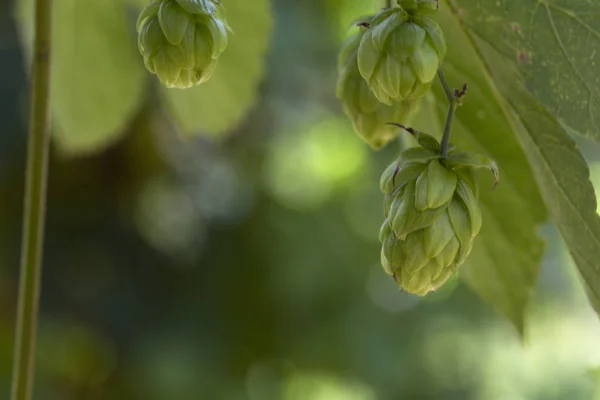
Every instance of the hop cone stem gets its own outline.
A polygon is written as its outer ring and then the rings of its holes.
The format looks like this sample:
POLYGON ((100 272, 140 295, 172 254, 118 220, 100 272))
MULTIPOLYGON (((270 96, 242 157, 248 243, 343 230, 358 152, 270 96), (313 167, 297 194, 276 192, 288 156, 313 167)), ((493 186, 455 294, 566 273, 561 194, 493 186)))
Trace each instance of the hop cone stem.
POLYGON ((445 159, 448 155, 449 146, 450 144, 451 128, 457 108, 461 105, 461 100, 466 94, 467 84, 464 85, 461 91, 452 92, 445 78, 443 71, 439 69, 437 74, 443 88, 449 104, 449 107, 445 123, 443 134, 441 141, 441 154, 445 159))

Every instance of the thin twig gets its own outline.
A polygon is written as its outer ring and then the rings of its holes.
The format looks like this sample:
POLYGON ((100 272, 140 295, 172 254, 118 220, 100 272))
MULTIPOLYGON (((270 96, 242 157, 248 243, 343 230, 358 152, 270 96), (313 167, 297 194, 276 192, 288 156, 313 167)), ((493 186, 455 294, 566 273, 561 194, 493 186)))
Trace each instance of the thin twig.
POLYGON ((35 0, 35 28, 32 63, 29 130, 28 139, 23 235, 16 331, 11 400, 30 400, 33 392, 35 353, 40 285, 41 278, 47 179, 49 144, 48 122, 49 118, 50 57, 51 15, 51 0, 35 0))
POLYGON ((451 128, 454 117, 457 107, 457 103, 453 101, 450 104, 445 123, 442 139, 440 144, 441 148, 441 154, 444 158, 447 157, 450 143, 450 138, 451 128))
POLYGON ((467 85, 463 85, 462 91, 456 90, 452 92, 441 69, 438 69, 438 76, 443 88, 449 104, 449 107, 445 123, 442 139, 440 144, 441 148, 441 154, 444 158, 447 157, 450 144, 451 129, 455 113, 457 109, 461 104, 462 98, 466 95, 467 85))

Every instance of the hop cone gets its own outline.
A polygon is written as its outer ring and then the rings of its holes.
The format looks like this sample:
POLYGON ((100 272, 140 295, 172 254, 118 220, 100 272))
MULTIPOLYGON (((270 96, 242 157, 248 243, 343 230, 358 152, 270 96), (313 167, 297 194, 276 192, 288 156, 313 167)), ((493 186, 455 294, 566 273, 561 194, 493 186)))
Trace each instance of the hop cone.
POLYGON ((408 12, 412 14, 418 14, 423 15, 428 14, 432 14, 436 13, 439 7, 439 0, 398 0, 399 6, 408 12))
POLYGON ((401 1, 401 6, 384 10, 375 16, 370 27, 362 38, 358 53, 358 67, 361 74, 378 100, 383 103, 390 105, 395 102, 420 98, 425 94, 432 84, 446 52, 445 40, 441 28, 425 14, 435 11, 429 7, 433 3, 437 10, 437 2, 412 0, 414 1, 401 1))
POLYGON ((393 277, 401 289, 422 296, 444 284, 465 260, 471 251, 474 239, 481 229, 482 217, 478 202, 478 186, 474 170, 483 167, 491 170, 497 182, 498 174, 495 162, 484 156, 458 151, 452 147, 446 159, 441 156, 439 143, 431 135, 414 132, 421 147, 411 148, 403 152, 397 161, 391 164, 381 176, 381 190, 385 194, 384 209, 385 221, 380 230, 380 240, 382 244, 381 259, 384 270, 393 277))
POLYGON ((391 140, 397 136, 397 129, 385 123, 389 121, 396 121, 407 124, 412 115, 418 111, 419 102, 407 100, 395 103, 390 106, 380 103, 370 90, 366 82, 359 73, 357 60, 358 48, 366 28, 362 25, 359 32, 347 40, 340 51, 338 69, 337 96, 342 102, 345 114, 350 118, 357 133, 374 149, 379 149, 387 144, 391 140))
POLYGON ((188 88, 207 81, 211 76, 215 68, 220 54, 225 50, 227 43, 227 30, 226 23, 219 15, 219 5, 210 0, 159 0, 147 5, 140 15, 137 23, 138 39, 138 48, 144 59, 144 63, 149 71, 157 75, 163 84, 170 88, 188 88))

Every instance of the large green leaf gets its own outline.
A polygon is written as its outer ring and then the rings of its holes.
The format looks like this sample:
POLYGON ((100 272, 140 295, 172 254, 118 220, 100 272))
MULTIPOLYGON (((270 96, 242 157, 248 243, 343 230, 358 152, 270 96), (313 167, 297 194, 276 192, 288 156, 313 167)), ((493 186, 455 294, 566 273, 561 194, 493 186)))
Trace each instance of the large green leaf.
POLYGON ((521 0, 492 1, 486 0, 458 0, 454 3, 457 10, 462 7, 461 17, 473 31, 479 40, 486 42, 507 59, 513 61, 520 71, 527 89, 557 118, 581 133, 596 140, 600 140, 600 78, 597 71, 600 66, 600 2, 588 0, 555 0, 551 1, 521 0))
MULTIPOLYGON (((593 187, 589 179, 589 168, 575 144, 550 110, 537 101, 527 89, 527 81, 524 77, 520 58, 501 50, 483 38, 483 32, 491 34, 488 20, 477 18, 477 12, 483 12, 480 0, 462 0, 460 5, 470 11, 466 13, 458 8, 454 8, 455 19, 463 21, 465 29, 471 39, 471 44, 464 46, 477 49, 479 59, 485 64, 489 85, 495 89, 492 99, 500 100, 505 115, 509 117, 512 127, 511 131, 515 133, 527 155, 545 203, 552 218, 556 223, 563 237, 587 287, 593 305, 600 313, 600 218, 596 212, 596 200, 593 187)), ((551 55, 552 42, 536 46, 536 51, 541 59, 547 49, 551 55)), ((576 60, 572 60, 574 66, 583 71, 585 67, 576 60)), ((553 59, 547 58, 545 62, 552 63, 553 59)), ((501 30, 495 36, 502 37, 501 30)))
MULTIPOLYGON (((144 85, 146 75, 137 52, 134 33, 121 3, 117 1, 87 0, 60 0, 53 3, 52 65, 51 98, 54 132, 59 148, 67 153, 78 154, 100 151, 119 139, 125 131, 130 117, 135 113, 143 99, 144 85)), ((30 54, 33 29, 33 0, 18 0, 17 15, 24 41, 30 54)))
MULTIPOLYGON (((510 123, 487 80, 484 67, 461 28, 447 7, 442 7, 442 11, 435 19, 442 25, 449 43, 448 54, 443 66, 446 78, 452 87, 461 87, 466 81, 470 87, 463 107, 459 108, 453 126, 452 142, 459 147, 491 156, 500 165, 501 179, 499 186, 492 192, 493 179, 488 171, 480 173, 481 191, 481 204, 484 223, 480 234, 477 238, 471 255, 462 270, 462 277, 480 296, 495 307, 511 321, 519 331, 523 331, 525 309, 535 284, 544 248, 544 244, 538 235, 538 228, 548 217, 525 155, 513 133, 510 123)), ((423 109, 415 123, 415 127, 440 134, 447 111, 447 102, 440 85, 436 83, 434 93, 423 105, 423 109)))
POLYGON ((264 58, 268 45, 272 28, 272 13, 269 0, 228 0, 221 3, 225 6, 228 23, 233 31, 229 36, 228 46, 220 58, 214 75, 209 82, 186 90, 164 89, 164 95, 173 114, 185 134, 203 134, 220 135, 237 125, 255 103, 259 86, 264 72, 264 58))

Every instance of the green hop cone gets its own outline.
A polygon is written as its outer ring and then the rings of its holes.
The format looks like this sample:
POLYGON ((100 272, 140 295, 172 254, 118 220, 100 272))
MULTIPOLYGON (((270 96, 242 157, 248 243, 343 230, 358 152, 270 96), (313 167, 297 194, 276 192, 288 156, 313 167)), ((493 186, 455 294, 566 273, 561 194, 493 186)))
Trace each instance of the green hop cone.
POLYGON ((358 48, 361 40, 366 30, 362 25, 359 32, 348 39, 343 45, 339 56, 337 90, 337 96, 342 102, 345 114, 350 118, 357 133, 374 149, 380 149, 397 136, 397 129, 385 123, 392 121, 408 124, 411 117, 419 110, 419 100, 404 100, 388 106, 379 102, 370 90, 366 82, 359 73, 357 60, 358 48))
POLYGON ((471 251, 474 239, 481 229, 482 217, 478 202, 479 191, 475 173, 476 168, 489 168, 498 182, 498 169, 495 162, 487 157, 451 148, 446 159, 441 156, 439 142, 430 135, 414 132, 420 146, 406 150, 386 169, 381 178, 381 190, 385 194, 384 209, 385 220, 380 231, 380 240, 382 244, 381 259, 384 270, 393 277, 402 290, 422 296, 442 286, 465 260, 471 251))
POLYGON ((411 14, 416 14, 421 15, 428 14, 432 14, 436 13, 439 7, 439 0, 399 0, 399 6, 406 11, 411 14))
POLYGON ((414 8, 406 8, 396 7, 383 10, 373 18, 371 25, 361 40, 358 53, 358 66, 360 73, 377 99, 381 102, 390 105, 395 102, 420 98, 429 90, 446 53, 446 45, 444 35, 439 25, 426 15, 437 10, 437 2, 413 0, 401 3, 414 3, 414 8))
POLYGON ((219 3, 209 0, 157 0, 146 6, 139 16, 137 25, 138 39, 138 48, 143 57, 145 65, 150 72, 156 74, 165 87, 185 89, 208 81, 214 72, 219 57, 226 47, 227 43, 227 24, 221 15, 219 3))

